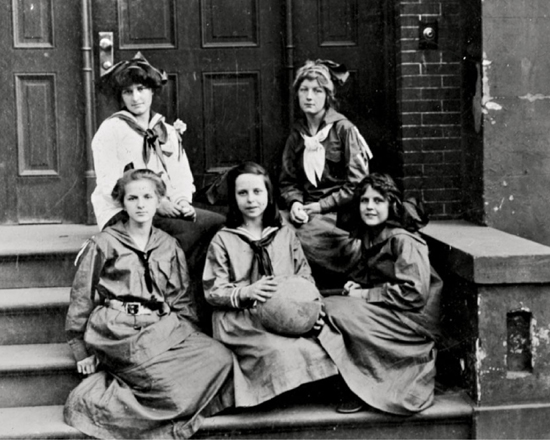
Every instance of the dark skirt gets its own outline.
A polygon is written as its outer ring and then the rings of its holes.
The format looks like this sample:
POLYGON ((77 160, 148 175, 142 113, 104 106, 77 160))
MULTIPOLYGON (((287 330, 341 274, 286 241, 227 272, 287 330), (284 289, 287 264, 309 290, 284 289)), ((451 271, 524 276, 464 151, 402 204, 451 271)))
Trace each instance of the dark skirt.
POLYGON ((201 329, 207 334, 211 335, 211 321, 212 307, 205 301, 202 285, 202 276, 204 269, 208 247, 212 239, 218 230, 222 227, 225 222, 225 217, 217 213, 195 207, 196 215, 196 221, 192 222, 184 219, 155 216, 154 221, 154 226, 157 227, 177 239, 183 250, 187 261, 191 284, 192 294, 194 298, 201 329))
POLYGON ((346 274, 357 265, 361 255, 361 244, 360 240, 352 237, 349 232, 337 226, 337 215, 333 213, 312 215, 308 223, 296 225, 289 221, 289 212, 283 210, 282 214, 285 221, 295 232, 301 244, 317 284, 322 288, 332 288, 337 286, 341 287, 346 280, 346 274))
POLYGON ((88 435, 99 438, 144 438, 148 439, 189 438, 200 426, 202 419, 233 405, 232 364, 232 355, 223 345, 197 331, 167 351, 141 364, 116 372, 100 371, 86 378, 69 395, 64 412, 65 422, 88 435))
POLYGON ((400 319, 398 311, 367 302, 363 299, 341 296, 325 297, 325 304, 328 322, 323 328, 319 336, 319 340, 337 366, 341 375, 351 391, 369 405, 380 410, 396 414, 407 415, 421 411, 433 404, 436 350, 433 341, 415 332, 400 319))

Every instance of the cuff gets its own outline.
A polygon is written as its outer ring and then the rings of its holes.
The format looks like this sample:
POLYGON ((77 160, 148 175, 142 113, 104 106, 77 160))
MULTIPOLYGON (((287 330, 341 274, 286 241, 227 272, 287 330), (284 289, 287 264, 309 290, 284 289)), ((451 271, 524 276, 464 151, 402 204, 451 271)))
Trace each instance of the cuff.
POLYGON ((190 199, 186 197, 181 196, 174 200, 174 202, 176 205, 180 203, 182 201, 184 201, 190 204, 191 206, 192 202, 191 199, 190 199))
POLYGON ((74 358, 78 362, 88 357, 89 357, 88 350, 87 352, 86 346, 83 340, 78 338, 74 338, 76 339, 69 340, 68 342, 72 350, 74 358))
POLYGON ((385 290, 381 287, 372 287, 374 288, 365 289, 363 289, 367 291, 366 299, 367 302, 373 302, 371 303, 379 302, 383 302, 383 290, 385 290))
POLYGON ((323 199, 319 200, 320 207, 321 209, 321 213, 325 213, 333 211, 336 205, 333 200, 332 198, 328 197, 323 199))

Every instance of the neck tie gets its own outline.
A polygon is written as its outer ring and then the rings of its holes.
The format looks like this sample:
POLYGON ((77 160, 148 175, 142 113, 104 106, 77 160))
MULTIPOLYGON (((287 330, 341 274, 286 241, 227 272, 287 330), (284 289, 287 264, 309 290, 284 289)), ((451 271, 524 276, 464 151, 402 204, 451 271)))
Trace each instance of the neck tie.
POLYGON ((320 181, 322 176, 325 165, 325 149, 321 143, 326 139, 333 125, 334 124, 329 124, 313 136, 308 136, 303 133, 300 134, 304 140, 305 148, 303 158, 303 165, 306 176, 313 186, 317 187, 317 182, 320 181))
POLYGON ((252 240, 246 235, 239 233, 237 235, 250 246, 254 253, 254 257, 251 272, 251 283, 255 282, 263 276, 273 276, 273 269, 271 260, 267 250, 267 246, 272 243, 276 235, 276 229, 272 233, 259 240, 252 240))
POLYGON ((114 113, 111 117, 116 117, 126 122, 134 131, 143 136, 144 141, 143 142, 142 157, 146 167, 150 159, 151 153, 155 154, 161 163, 167 174, 168 172, 164 158, 164 154, 161 147, 161 144, 165 144, 167 140, 167 132, 166 127, 163 122, 163 117, 154 118, 156 114, 153 113, 152 121, 155 123, 150 127, 146 129, 142 127, 130 116, 125 111, 114 113))

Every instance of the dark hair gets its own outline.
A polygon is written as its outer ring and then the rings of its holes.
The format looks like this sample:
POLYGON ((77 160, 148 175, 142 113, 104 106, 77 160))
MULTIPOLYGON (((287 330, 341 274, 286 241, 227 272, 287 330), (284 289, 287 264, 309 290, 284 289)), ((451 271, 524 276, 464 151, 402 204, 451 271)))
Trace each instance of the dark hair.
POLYGON ((317 81, 321 87, 325 90, 326 94, 325 109, 331 108, 336 109, 338 108, 338 101, 335 95, 335 91, 331 88, 330 88, 326 79, 322 74, 312 71, 304 75, 300 78, 295 81, 294 86, 294 93, 297 100, 298 100, 298 93, 300 88, 302 84, 305 80, 317 81))
POLYGON ((159 175, 148 169, 132 169, 125 172, 122 177, 118 179, 116 184, 111 194, 112 198, 117 201, 124 207, 123 201, 126 193, 126 187, 131 181, 146 180, 151 180, 154 184, 155 192, 160 199, 166 195, 166 185, 159 175))
POLYGON ((260 165, 254 162, 248 161, 240 164, 231 169, 227 175, 227 188, 228 209, 226 225, 231 228, 235 228, 242 225, 244 221, 242 214, 237 205, 235 190, 236 188, 236 180, 240 175, 247 174, 261 175, 264 179, 268 195, 268 202, 262 218, 264 227, 269 226, 281 226, 282 222, 280 213, 274 199, 274 189, 267 171, 260 165))
POLYGON ((151 68, 151 70, 144 66, 131 65, 114 74, 111 80, 111 87, 119 103, 121 100, 122 91, 126 88, 134 84, 140 84, 156 92, 163 88, 162 79, 156 71, 151 68))
POLYGON ((399 221, 402 216, 402 208, 403 200, 401 192, 392 177, 386 174, 376 173, 372 173, 364 178, 357 187, 355 193, 355 200, 358 210, 361 198, 369 186, 374 190, 378 192, 388 201, 390 206, 388 220, 393 221, 399 221))
POLYGON ((401 193, 393 179, 387 174, 372 173, 364 178, 358 185, 355 190, 353 199, 350 203, 348 213, 343 222, 342 227, 351 232, 352 236, 359 237, 363 235, 367 228, 362 220, 360 212, 360 200, 369 186, 380 193, 389 203, 389 210, 387 222, 395 226, 402 226, 402 221, 403 205, 401 193))

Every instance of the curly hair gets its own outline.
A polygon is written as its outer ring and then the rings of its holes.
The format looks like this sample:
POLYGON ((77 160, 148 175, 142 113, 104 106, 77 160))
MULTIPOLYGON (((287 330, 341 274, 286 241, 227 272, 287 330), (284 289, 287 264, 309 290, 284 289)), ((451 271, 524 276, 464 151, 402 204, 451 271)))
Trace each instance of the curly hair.
POLYGON ((376 173, 372 173, 364 178, 358 185, 355 190, 353 199, 350 203, 349 218, 346 219, 346 229, 351 231, 353 237, 359 237, 367 229, 361 218, 360 209, 360 201, 368 187, 370 187, 381 194, 383 198, 389 202, 389 210, 387 222, 395 225, 402 226, 403 208, 403 200, 401 192, 392 177, 386 174, 376 173))
POLYGON ((122 70, 113 75, 112 82, 112 89, 116 97, 120 101, 121 99, 122 91, 126 88, 134 84, 140 84, 156 92, 161 90, 163 85, 161 79, 158 74, 152 70, 148 71, 144 68, 140 66, 132 66, 122 70))
POLYGON ((236 181, 239 176, 245 174, 250 174, 263 176, 267 191, 268 197, 268 202, 262 218, 264 227, 269 226, 281 227, 282 221, 280 213, 274 198, 274 189, 270 178, 266 170, 260 165, 252 161, 248 161, 240 164, 231 169, 227 175, 227 188, 228 210, 226 222, 226 227, 235 228, 241 226, 244 221, 242 213, 238 208, 235 191, 236 189, 236 181))
POLYGON ((132 169, 125 172, 122 177, 118 179, 110 196, 124 206, 123 202, 126 192, 126 187, 131 181, 146 180, 153 182, 156 193, 159 199, 163 198, 166 194, 166 186, 164 182, 158 174, 148 169, 132 169))

